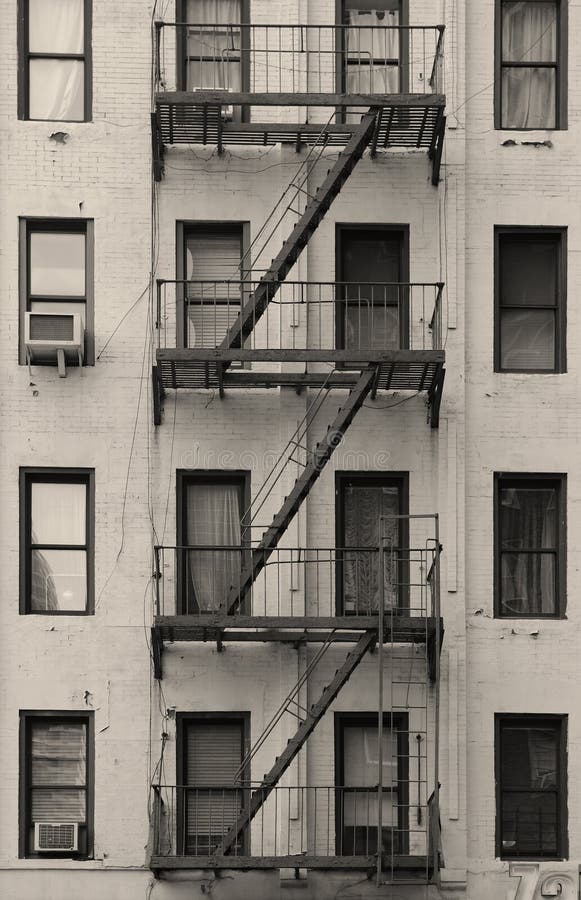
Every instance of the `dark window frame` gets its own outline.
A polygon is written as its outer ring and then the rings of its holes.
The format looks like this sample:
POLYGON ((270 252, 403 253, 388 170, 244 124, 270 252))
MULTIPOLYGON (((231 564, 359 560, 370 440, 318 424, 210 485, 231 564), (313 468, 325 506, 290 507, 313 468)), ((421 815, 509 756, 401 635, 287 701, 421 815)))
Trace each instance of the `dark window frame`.
MULTIPOLYGON (((408 714, 403 712, 383 712, 383 728, 397 731, 398 761, 398 840, 402 842, 395 851, 396 855, 406 855, 409 851, 409 739, 410 735, 408 714)), ((378 726, 378 712, 361 712, 341 711, 335 713, 334 720, 335 754, 335 787, 345 787, 344 774, 344 745, 343 734, 346 726, 378 726)), ((335 791, 335 856, 344 855, 339 852, 343 845, 343 820, 341 810, 341 793, 335 791)))
MULTIPOLYGON (((188 724, 198 722, 211 721, 216 723, 223 722, 241 722, 241 760, 245 758, 250 750, 251 744, 251 713, 247 711, 215 711, 187 712, 176 712, 176 781, 178 789, 186 787, 185 781, 187 746, 186 736, 188 724)), ((182 791, 178 790, 176 801, 177 829, 177 846, 183 852, 185 845, 185 811, 183 805, 182 791)), ((247 808, 250 796, 250 763, 245 766, 242 784, 246 787, 243 791, 244 799, 244 807, 247 808)), ((251 831, 249 827, 244 832, 242 844, 243 853, 237 855, 250 855, 250 849, 251 831)))
MULTIPOLYGON (((187 240, 190 235, 210 233, 217 234, 240 231, 241 239, 241 258, 243 262, 240 273, 240 281, 244 281, 250 277, 251 263, 249 252, 250 244, 250 221, 246 220, 203 221, 191 220, 176 221, 176 277, 178 281, 176 293, 176 348, 186 348, 188 328, 187 317, 187 305, 185 295, 184 282, 187 276, 186 262, 187 258, 186 251, 187 240)), ((242 291, 241 303, 246 301, 246 291, 242 291)))
MULTIPOLYGON (((19 365, 27 365, 26 352, 24 340, 24 313, 30 309, 30 301, 52 303, 85 303, 85 348, 83 366, 93 366, 95 362, 94 285, 94 219, 79 219, 32 217, 19 218, 19 365), (85 297, 64 296, 43 297, 30 295, 31 273, 30 235, 36 232, 74 234, 85 234, 85 297)), ((56 366, 56 357, 54 361, 33 361, 33 365, 56 366)))
POLYGON ((529 473, 495 472, 494 478, 494 618, 513 619, 566 619, 567 591, 566 579, 567 573, 567 477, 565 473, 529 473), (502 598, 501 531, 500 522, 501 512, 500 496, 502 488, 513 487, 542 487, 543 484, 555 487, 558 506, 557 520, 558 524, 557 548, 555 552, 556 562, 556 589, 555 594, 556 608, 553 613, 518 614, 508 615, 502 608, 502 598))
MULTIPOLYGON (((176 473, 176 546, 181 547, 189 546, 184 542, 187 535, 187 507, 186 498, 187 486, 192 483, 221 484, 236 484, 241 490, 240 494, 242 502, 241 516, 249 509, 251 501, 251 472, 247 470, 221 469, 217 470, 207 469, 178 469, 176 473)), ((178 615, 183 615, 187 613, 187 603, 188 599, 186 578, 187 570, 184 560, 184 554, 178 550, 176 586, 176 610, 178 615)), ((241 547, 249 553, 251 544, 251 529, 246 525, 241 525, 241 547)), ((241 553, 243 565, 247 562, 247 552, 241 553)), ((241 611, 246 607, 242 602, 241 611)))
MULTIPOLYGON (((360 485, 397 487, 399 496, 400 516, 405 517, 409 515, 409 472, 397 471, 340 470, 335 473, 335 543, 336 549, 335 586, 335 611, 337 616, 347 615, 344 610, 342 559, 340 550, 345 549, 345 519, 344 506, 345 488, 354 482, 360 485)), ((399 581, 404 587, 400 589, 397 608, 397 615, 405 615, 409 607, 409 554, 405 552, 399 566, 399 581)), ((409 523, 408 518, 401 518, 400 539, 404 548, 409 548, 409 523)), ((358 611, 355 615, 365 615, 358 611)))
MULTIPOLYGON (((406 93, 409 89, 408 81, 409 77, 409 9, 408 0, 398 0, 400 16, 399 21, 400 34, 399 39, 399 62, 398 67, 400 71, 399 86, 399 93, 406 93)), ((339 50, 336 55, 336 84, 338 93, 347 93, 347 87, 346 78, 347 70, 344 45, 344 27, 337 28, 336 45, 339 50)), ((345 22, 345 5, 344 0, 335 0, 335 21, 337 26, 343 26, 345 22)), ((341 108, 338 112, 339 120, 345 121, 345 110, 341 108)), ((378 58, 370 61, 370 64, 382 60, 378 58)), ((370 8, 374 8, 370 2, 370 8)))
POLYGON ((567 370, 567 242, 568 230, 566 226, 517 226, 503 225, 494 227, 494 371, 498 373, 507 373, 541 375, 564 374, 567 370), (502 304, 500 281, 501 244, 505 238, 517 238, 523 241, 544 239, 553 242, 557 245, 557 297, 555 305, 530 305, 520 304, 517 309, 524 310, 531 309, 555 309, 555 367, 551 369, 525 369, 503 368, 501 364, 501 310, 513 308, 511 304, 502 304))
POLYGON ((92 121, 92 0, 84 0, 84 52, 80 54, 68 53, 30 53, 28 49, 29 42, 28 15, 29 4, 27 0, 18 0, 18 118, 22 120, 44 122, 56 122, 80 124, 92 121), (84 120, 77 120, 29 119, 29 62, 31 58, 64 59, 82 60, 84 64, 84 120))
MULTIPOLYGON (((20 544, 20 599, 19 610, 21 615, 62 616, 82 616, 93 615, 95 611, 94 599, 95 541, 95 470, 87 468, 47 467, 21 467, 19 472, 20 544), (82 483, 86 485, 86 546, 82 548, 86 550, 87 558, 87 602, 85 610, 31 610, 31 555, 32 551, 31 532, 31 484, 40 481, 57 484, 82 483)), ((65 550, 68 545, 57 545, 65 550)), ((34 545, 46 548, 46 545, 34 545)))
POLYGON ((568 837, 568 756, 567 752, 568 718, 567 714, 545 714, 495 713, 495 786, 496 808, 495 847, 496 856, 501 859, 520 860, 528 860, 567 859, 569 854, 568 837), (557 810, 558 814, 557 832, 558 854, 554 856, 520 856, 516 854, 507 854, 502 845, 502 796, 506 789, 502 784, 502 768, 501 739, 503 727, 517 726, 556 730, 558 741, 559 777, 557 810))
MULTIPOLYGON (((567 130, 568 126, 567 106, 568 82, 568 9, 567 0, 555 0, 558 18, 556 64, 525 62, 502 63, 502 7, 504 0, 495 0, 495 57, 494 126, 496 130, 511 131, 550 131, 567 130), (540 67, 556 68, 555 127, 522 128, 502 125, 502 70, 506 67, 537 68, 540 67)), ((529 3, 537 0, 528 0, 529 3)))
MULTIPOLYGON (((335 230, 335 274, 336 282, 340 285, 344 280, 344 253, 345 237, 348 232, 390 233, 398 236, 400 243, 400 283, 409 284, 410 254, 410 224, 394 223, 336 223, 335 230)), ((348 305, 342 296, 337 298, 335 314, 335 341, 337 349, 345 349, 345 309, 348 305)), ((399 324, 399 349, 407 349, 409 345, 409 295, 401 305, 401 314, 399 324)))
MULTIPOLYGON (((94 711, 20 710, 19 743, 19 858, 50 859, 64 858, 80 860, 93 859, 94 845, 95 742, 94 711), (31 793, 31 758, 30 747, 31 725, 42 721, 63 722, 78 722, 86 725, 87 774, 86 779, 86 821, 85 828, 86 852, 69 853, 59 852, 54 853, 34 852, 31 848, 31 831, 32 823, 30 803, 31 793)), ((79 833, 79 843, 82 837, 79 833)))

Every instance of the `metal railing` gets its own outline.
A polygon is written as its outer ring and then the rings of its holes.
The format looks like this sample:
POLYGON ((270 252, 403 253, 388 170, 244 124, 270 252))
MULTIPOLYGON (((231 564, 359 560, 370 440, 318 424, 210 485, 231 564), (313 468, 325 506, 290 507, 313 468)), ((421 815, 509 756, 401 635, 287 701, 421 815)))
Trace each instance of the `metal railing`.
MULTIPOLYGON (((234 619, 238 616, 304 616, 308 617, 351 616, 377 616, 380 591, 380 552, 378 548, 279 548, 275 549, 232 614, 234 619)), ((223 612, 226 599, 236 593, 244 581, 243 574, 250 561, 252 551, 249 547, 231 546, 156 546, 154 550, 155 616, 200 615, 223 612)), ((411 617, 439 617, 438 577, 439 553, 435 541, 427 541, 424 546, 395 548, 383 551, 383 593, 385 614, 411 617)))
MULTIPOLYGON (((263 790, 260 786, 239 782, 228 784, 205 784, 197 786, 153 785, 151 807, 152 855, 159 857, 190 857, 194 868, 197 861, 213 855, 217 865, 228 866, 228 860, 246 858, 250 860, 268 856, 275 863, 300 857, 304 866, 317 859, 348 857, 354 861, 359 857, 376 857, 378 850, 377 808, 379 801, 376 786, 278 786, 269 790, 257 814, 242 832, 227 856, 220 853, 222 843, 239 816, 249 808, 251 794, 263 790)), ((439 832, 438 811, 432 798, 427 798, 428 789, 426 779, 409 777, 382 788, 381 800, 384 811, 384 823, 379 844, 384 871, 403 867, 415 859, 414 878, 428 875, 434 864, 433 843, 439 832)), ((395 768, 407 768, 408 760, 394 760, 395 768)), ((412 746, 416 733, 405 736, 412 746)), ((421 769, 427 771, 425 757, 421 769)))
POLYGON ((285 93, 418 94, 443 93, 444 26, 347 25, 263 24, 195 24, 157 21, 155 25, 155 75, 157 91, 194 90, 199 89, 249 93, 285 93))
MULTIPOLYGON (((340 348, 360 351, 421 350, 442 350, 442 305, 443 283, 409 283, 397 282, 371 283, 285 281, 279 285, 276 295, 256 320, 244 345, 245 349, 331 350, 340 348)), ((198 349, 219 347, 259 283, 255 280, 242 280, 233 272, 233 280, 214 281, 157 279, 157 326, 159 347, 183 346, 198 349)))

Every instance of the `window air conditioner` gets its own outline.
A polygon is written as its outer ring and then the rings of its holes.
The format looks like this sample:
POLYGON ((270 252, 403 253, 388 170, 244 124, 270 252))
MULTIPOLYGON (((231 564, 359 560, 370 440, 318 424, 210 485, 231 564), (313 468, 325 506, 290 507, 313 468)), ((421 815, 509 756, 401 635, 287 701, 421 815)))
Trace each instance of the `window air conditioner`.
MULTIPOLYGON (((234 113, 233 105, 222 105, 221 110, 222 114, 222 118, 227 121, 232 121, 234 113)), ((214 88, 210 88, 198 86, 193 87, 193 92, 202 91, 215 90, 219 90, 225 92, 231 93, 233 92, 232 88, 222 87, 218 89, 214 88)))
POLYGON ((33 361, 35 355, 45 357, 54 355, 57 361, 60 377, 66 377, 65 353, 74 355, 78 360, 79 366, 83 365, 84 339, 84 330, 80 315, 75 313, 25 312, 25 343, 27 359, 29 366, 33 361))
POLYGON ((64 823, 44 822, 34 822, 34 852, 78 852, 78 824, 69 822, 64 823))

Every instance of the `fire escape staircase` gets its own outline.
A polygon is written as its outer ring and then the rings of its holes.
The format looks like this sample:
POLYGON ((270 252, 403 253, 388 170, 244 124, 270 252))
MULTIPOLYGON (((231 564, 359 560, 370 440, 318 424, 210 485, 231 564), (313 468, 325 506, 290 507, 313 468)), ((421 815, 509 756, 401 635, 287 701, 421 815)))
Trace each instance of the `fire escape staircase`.
POLYGON ((248 804, 214 852, 215 855, 225 856, 234 848, 239 838, 266 801, 269 795, 292 763, 319 722, 368 651, 374 646, 378 638, 377 631, 369 630, 361 635, 355 647, 351 650, 331 681, 324 689, 319 699, 310 708, 293 736, 289 740, 281 755, 277 757, 269 772, 265 774, 261 783, 252 793, 248 804))

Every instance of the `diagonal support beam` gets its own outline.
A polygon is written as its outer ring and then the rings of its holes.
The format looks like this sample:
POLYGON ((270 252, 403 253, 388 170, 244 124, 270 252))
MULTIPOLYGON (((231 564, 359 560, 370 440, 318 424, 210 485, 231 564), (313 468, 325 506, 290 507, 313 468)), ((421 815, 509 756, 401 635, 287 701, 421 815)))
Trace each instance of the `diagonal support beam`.
POLYGON ((309 710, 306 717, 270 770, 264 777, 262 783, 251 795, 248 805, 227 833, 221 845, 214 850, 214 855, 225 855, 232 850, 238 840, 262 806, 282 776, 291 764, 308 738, 312 733, 322 717, 349 679, 365 655, 377 641, 377 632, 370 630, 361 635, 355 647, 350 652, 330 683, 325 687, 319 699, 309 710))
POLYGON ((240 348, 278 290, 279 285, 285 278, 352 172, 373 137, 377 116, 377 111, 370 111, 362 117, 362 121, 330 170, 322 184, 295 225, 291 234, 281 250, 274 259, 225 337, 221 345, 221 349, 240 348))
POLYGON ((376 366, 370 365, 363 371, 344 404, 339 410, 335 419, 329 427, 323 440, 317 444, 310 460, 298 479, 258 545, 252 552, 250 565, 242 571, 239 584, 233 588, 220 608, 222 612, 231 613, 239 606, 274 550, 317 479, 347 430, 372 388, 376 377, 376 366))

